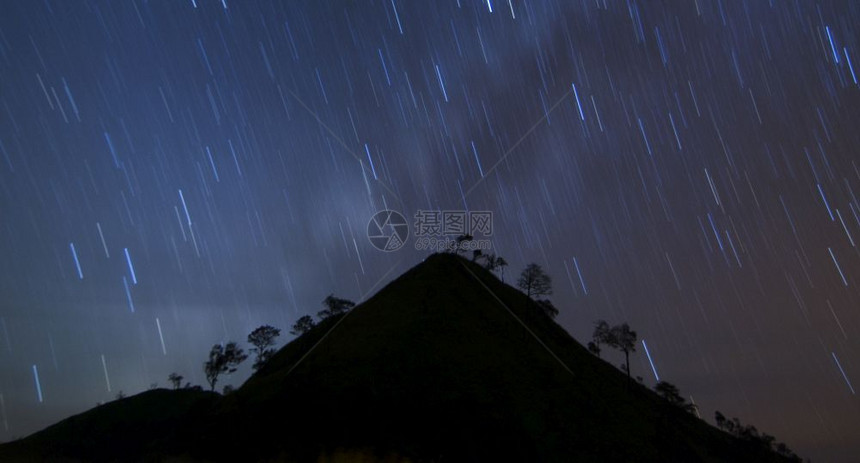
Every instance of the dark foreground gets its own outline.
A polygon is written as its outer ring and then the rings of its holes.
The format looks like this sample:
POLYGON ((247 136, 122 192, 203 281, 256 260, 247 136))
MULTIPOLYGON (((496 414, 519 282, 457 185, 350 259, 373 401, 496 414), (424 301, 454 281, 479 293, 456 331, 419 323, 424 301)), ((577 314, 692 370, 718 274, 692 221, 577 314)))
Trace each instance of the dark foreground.
POLYGON ((196 390, 153 390, 107 404, 63 421, 23 440, 0 446, 0 461, 177 461, 347 461, 718 462, 775 462, 790 461, 760 446, 734 438, 669 403, 587 351, 528 298, 486 270, 453 254, 438 254, 413 268, 348 314, 330 318, 284 347, 238 390, 226 396, 196 390))

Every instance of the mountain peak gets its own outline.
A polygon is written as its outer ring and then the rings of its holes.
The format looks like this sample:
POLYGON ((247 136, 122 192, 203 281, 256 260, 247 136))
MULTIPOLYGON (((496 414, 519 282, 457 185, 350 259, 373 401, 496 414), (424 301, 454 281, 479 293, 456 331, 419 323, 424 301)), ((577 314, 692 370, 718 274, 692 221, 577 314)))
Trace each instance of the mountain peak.
MULTIPOLYGON (((180 457, 189 461, 315 461, 325 457, 361 458, 370 457, 418 461, 780 461, 775 454, 742 446, 727 434, 674 407, 590 353, 542 311, 534 301, 477 264, 454 254, 432 254, 348 313, 327 319, 285 346, 237 391, 214 401, 205 398, 179 416, 172 415, 159 421, 161 429, 130 423, 111 434, 114 443, 143 429, 146 440, 133 447, 147 458, 180 457)), ((86 460, 119 458, 101 453, 98 436, 91 436, 90 446, 74 445, 59 437, 71 432, 61 422, 51 434, 53 455, 86 460)), ((45 430, 25 440, 11 451, 9 447, 0 450, 0 455, 28 455, 46 441, 45 430)), ((76 426, 106 421, 92 411, 77 417, 76 426)), ((142 394, 122 402, 141 401, 142 394)))

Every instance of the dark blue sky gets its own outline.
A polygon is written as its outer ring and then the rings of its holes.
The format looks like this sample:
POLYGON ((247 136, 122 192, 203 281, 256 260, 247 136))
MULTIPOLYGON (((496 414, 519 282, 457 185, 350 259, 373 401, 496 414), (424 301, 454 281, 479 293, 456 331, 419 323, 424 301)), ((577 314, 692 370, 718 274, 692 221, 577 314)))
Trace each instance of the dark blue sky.
MULTIPOLYGON (((117 395, 140 392, 175 371, 202 385, 202 364, 212 343, 238 340, 264 322, 287 329, 300 315, 315 314, 329 292, 358 301, 423 258, 411 239, 399 252, 381 253, 367 240, 366 225, 377 210, 396 209, 411 219, 418 210, 488 210, 494 212, 493 248, 510 262, 511 275, 533 260, 553 275, 560 322, 580 340, 588 340, 593 320, 628 321, 647 343, 657 373, 693 398, 709 421, 715 409, 755 425, 817 461, 848 461, 859 452, 860 409, 854 388, 860 387, 860 252, 860 165, 860 89, 855 72, 860 72, 860 6, 854 2, 788 1, 409 1, 323 2, 191 1, 44 1, 0 1, 0 440, 22 436, 117 395)), ((655 374, 641 347, 632 360, 633 373, 653 385, 655 374)), ((249 373, 247 365, 228 381, 238 385, 249 373)))

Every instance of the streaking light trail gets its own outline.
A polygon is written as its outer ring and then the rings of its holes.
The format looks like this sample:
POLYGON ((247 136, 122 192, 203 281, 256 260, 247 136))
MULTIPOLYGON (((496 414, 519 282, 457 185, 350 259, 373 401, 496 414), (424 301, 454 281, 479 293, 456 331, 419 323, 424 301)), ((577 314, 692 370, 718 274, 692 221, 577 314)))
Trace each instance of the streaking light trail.
POLYGON ((645 351, 654 375, 656 380, 660 381, 659 375, 658 374, 651 356, 650 352, 644 339, 641 341, 645 351))
POLYGON ((124 252, 132 281, 136 286, 137 282, 137 281, 134 268, 132 263, 128 249, 129 248, 124 248, 124 252))
POLYGON ((41 386, 39 378, 37 366, 33 363, 32 368, 35 384, 37 392, 38 401, 41 403, 43 402, 43 398, 41 386))
POLYGON ((79 279, 83 279, 84 278, 79 260, 74 243, 70 243, 70 248, 75 264, 79 279))
POLYGON ((836 352, 832 352, 832 356, 845 381, 847 385, 850 390, 852 395, 855 395, 855 391, 852 385, 840 363, 835 353, 836 352))

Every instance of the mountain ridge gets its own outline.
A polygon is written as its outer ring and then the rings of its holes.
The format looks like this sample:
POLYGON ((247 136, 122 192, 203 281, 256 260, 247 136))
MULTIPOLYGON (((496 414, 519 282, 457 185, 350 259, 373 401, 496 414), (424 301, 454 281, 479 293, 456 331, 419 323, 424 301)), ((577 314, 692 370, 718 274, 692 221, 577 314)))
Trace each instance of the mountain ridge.
MULTIPOLYGON (((193 413, 165 418, 172 432, 151 430, 150 440, 138 445, 141 460, 212 461, 315 461, 334 455, 362 455, 406 461, 788 461, 771 452, 749 446, 672 405, 589 352, 543 312, 535 302, 478 265, 454 254, 434 254, 400 276, 348 313, 327 319, 280 349, 265 365, 236 391, 223 397, 200 396, 193 413)), ((111 461, 111 455, 97 453, 97 449, 63 445, 61 438, 49 454, 91 461, 111 461)), ((33 450, 68 419, 10 446, 0 447, 0 456, 16 456, 14 449, 33 450)), ((93 419, 94 410, 69 419, 93 419)), ((145 393, 118 402, 139 400, 145 393)))

